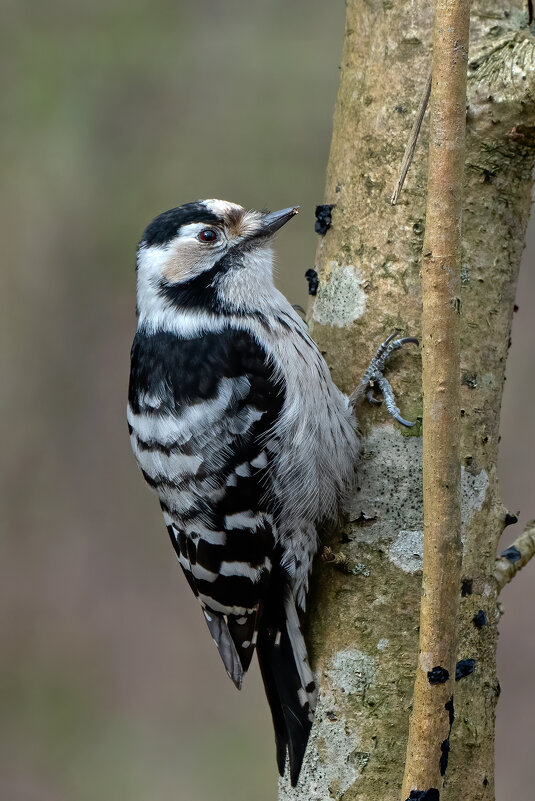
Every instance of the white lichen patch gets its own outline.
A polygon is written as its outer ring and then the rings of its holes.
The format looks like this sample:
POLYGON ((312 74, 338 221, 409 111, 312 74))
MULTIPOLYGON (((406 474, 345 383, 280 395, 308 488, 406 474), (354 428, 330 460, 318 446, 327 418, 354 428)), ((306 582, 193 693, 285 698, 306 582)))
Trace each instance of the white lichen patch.
POLYGON ((372 606, 382 606, 389 603, 389 599, 387 595, 382 594, 378 596, 377 596, 373 602, 372 601, 372 606))
POLYGON ((389 644, 389 639, 387 638, 382 638, 378 641, 377 645, 377 649, 381 651, 385 651, 389 644))
POLYGON ((350 324, 364 313, 366 305, 366 294, 364 290, 364 283, 360 268, 350 265, 341 265, 336 262, 332 261, 330 265, 330 273, 326 283, 320 283, 313 310, 313 319, 320 324, 342 327, 350 324))
POLYGON ((414 573, 422 570, 423 560, 423 531, 419 530, 400 530, 396 539, 389 548, 388 552, 389 560, 406 573, 414 573))
POLYGON ((362 444, 362 454, 358 469, 358 491, 352 496, 348 513, 349 521, 374 521, 365 525, 355 525, 352 531, 352 541, 355 545, 355 558, 360 557, 359 543, 375 544, 381 540, 394 540, 401 530, 421 531, 423 527, 421 457, 421 437, 405 437, 392 423, 374 426, 362 444))
POLYGON ((320 692, 307 752, 297 788, 291 788, 287 769, 285 777, 279 780, 282 796, 290 801, 328 801, 340 799, 359 777, 369 758, 369 754, 360 751, 360 739, 354 729, 354 723, 349 724, 345 716, 338 710, 332 693, 320 692))
POLYGON ((487 472, 484 470, 477 474, 472 474, 463 466, 461 469, 461 520, 463 529, 469 525, 475 512, 481 510, 484 502, 489 484, 489 478, 487 472))
POLYGON ((330 679, 334 688, 348 694, 363 694, 365 690, 373 684, 376 667, 376 659, 356 649, 348 649, 337 652, 331 660, 331 667, 325 671, 330 679))
POLYGON ((427 674, 429 672, 435 667, 435 655, 431 652, 420 652, 418 660, 421 668, 423 672, 427 674))
MULTIPOLYGON (((422 537, 423 523, 421 438, 405 436, 390 423, 374 426, 362 444, 362 453, 358 473, 358 490, 351 498, 348 513, 349 521, 355 523, 351 536, 354 555, 358 560, 360 543, 373 545, 382 540, 389 540, 388 553, 390 560, 405 572, 414 573, 422 569, 422 537), (357 525, 362 520, 374 522, 364 525, 357 525)), ((489 476, 485 470, 473 474, 463 465, 461 473, 462 530, 470 524, 475 513, 483 508, 489 485, 489 476)))

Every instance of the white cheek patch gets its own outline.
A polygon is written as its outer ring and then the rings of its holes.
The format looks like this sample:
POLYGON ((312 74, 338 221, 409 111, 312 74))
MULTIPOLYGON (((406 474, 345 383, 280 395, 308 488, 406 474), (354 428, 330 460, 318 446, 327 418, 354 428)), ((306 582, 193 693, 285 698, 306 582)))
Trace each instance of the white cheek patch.
POLYGON ((171 241, 163 245, 141 245, 138 252, 138 304, 141 312, 149 316, 157 312, 163 303, 158 294, 159 283, 162 278, 172 283, 189 279, 211 268, 224 253, 229 243, 228 239, 224 231, 218 228, 219 238, 214 244, 204 244, 198 240, 199 233, 207 228, 214 228, 208 220, 206 223, 192 223, 182 226, 171 241))
POLYGON ((139 248, 137 259, 139 289, 144 288, 146 292, 145 284, 151 280, 159 277, 169 257, 169 244, 164 246, 153 246, 149 247, 144 244, 139 248))
POLYGON ((225 252, 229 241, 223 232, 218 229, 218 240, 212 244, 203 243, 198 239, 199 233, 208 228, 212 229, 209 223, 192 223, 182 227, 177 237, 172 241, 168 247, 167 257, 161 272, 163 278, 172 283, 190 279, 213 267, 225 252))

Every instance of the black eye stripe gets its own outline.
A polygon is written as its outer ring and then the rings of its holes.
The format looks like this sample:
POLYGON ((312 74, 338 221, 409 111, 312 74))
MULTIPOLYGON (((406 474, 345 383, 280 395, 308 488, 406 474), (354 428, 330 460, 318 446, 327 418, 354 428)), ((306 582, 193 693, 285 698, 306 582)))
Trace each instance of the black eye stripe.
POLYGON ((164 245, 173 239, 181 227, 193 223, 200 223, 207 226, 221 224, 220 218, 200 202, 193 202, 164 212, 156 217, 146 228, 141 240, 141 245, 152 246, 164 245))

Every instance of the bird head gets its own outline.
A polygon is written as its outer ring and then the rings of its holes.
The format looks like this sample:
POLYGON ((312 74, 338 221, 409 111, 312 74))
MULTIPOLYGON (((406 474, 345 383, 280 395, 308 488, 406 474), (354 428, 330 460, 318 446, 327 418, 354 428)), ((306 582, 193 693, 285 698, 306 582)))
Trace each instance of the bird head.
POLYGON ((270 243, 274 234, 299 211, 297 206, 274 212, 251 211, 233 203, 212 199, 188 203, 160 214, 146 228, 138 247, 138 306, 141 311, 151 297, 154 304, 156 297, 178 309, 194 309, 221 313, 227 310, 230 314, 258 303, 272 282, 272 254, 270 243))

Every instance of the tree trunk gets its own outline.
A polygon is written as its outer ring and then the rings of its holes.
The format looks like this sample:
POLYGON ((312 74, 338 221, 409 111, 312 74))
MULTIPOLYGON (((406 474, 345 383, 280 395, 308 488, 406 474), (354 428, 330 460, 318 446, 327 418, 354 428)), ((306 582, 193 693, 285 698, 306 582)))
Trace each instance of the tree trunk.
MULTIPOLYGON (((494 722, 499 686, 496 676, 496 656, 499 588, 495 573, 497 543, 508 519, 500 498, 496 473, 499 415, 518 270, 529 212, 535 148, 535 41, 528 28, 528 6, 516 1, 499 8, 489 0, 473 0, 469 69, 461 290, 462 518, 463 557, 458 656, 468 674, 456 682, 453 722, 443 801, 494 799, 494 722)), ((279 799, 298 801, 399 801, 417 656, 422 554, 421 425, 406 431, 390 421, 382 407, 358 410, 363 439, 358 488, 352 502, 346 527, 323 538, 330 551, 317 562, 309 604, 307 627, 313 662, 320 681, 320 696, 309 747, 298 788, 281 781, 279 799)), ((427 121, 398 206, 389 205, 408 135, 431 63, 432 8, 419 0, 348 0, 345 44, 324 202, 334 205, 331 227, 319 243, 317 258, 320 286, 308 321, 337 383, 348 393, 358 383, 376 346, 396 328, 406 335, 420 335, 421 297, 419 274, 423 240, 427 157, 427 121)), ((420 358, 409 346, 396 354, 390 372, 403 417, 415 420, 422 415, 420 358)))

